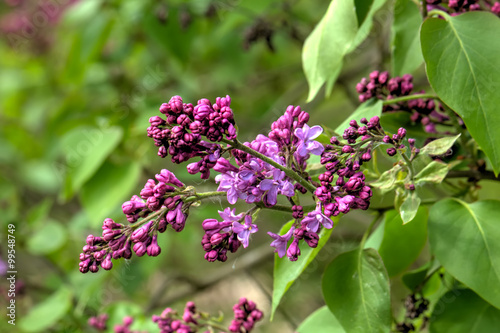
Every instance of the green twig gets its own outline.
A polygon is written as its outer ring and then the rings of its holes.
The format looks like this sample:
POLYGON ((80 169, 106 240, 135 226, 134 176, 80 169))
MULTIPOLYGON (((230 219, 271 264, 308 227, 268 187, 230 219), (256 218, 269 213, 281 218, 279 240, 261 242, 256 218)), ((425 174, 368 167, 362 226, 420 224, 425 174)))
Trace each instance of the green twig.
POLYGON ((417 94, 399 97, 392 99, 383 101, 383 105, 389 105, 397 103, 416 99, 425 98, 439 99, 437 95, 429 93, 425 93, 423 94, 417 94))

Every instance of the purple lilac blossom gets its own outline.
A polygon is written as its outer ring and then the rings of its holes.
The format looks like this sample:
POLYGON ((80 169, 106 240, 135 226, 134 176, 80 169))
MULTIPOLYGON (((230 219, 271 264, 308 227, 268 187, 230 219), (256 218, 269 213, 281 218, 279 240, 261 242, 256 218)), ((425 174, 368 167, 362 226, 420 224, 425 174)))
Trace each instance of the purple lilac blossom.
POLYGON ((291 227, 289 231, 284 235, 275 234, 271 232, 268 232, 268 235, 275 239, 271 242, 270 246, 275 247, 275 253, 278 253, 278 255, 281 259, 286 253, 287 243, 291 238, 295 229, 295 227, 291 227))
POLYGON ((242 224, 238 222, 233 222, 233 232, 237 234, 238 240, 242 243, 244 248, 248 247, 249 239, 250 234, 254 233, 258 231, 258 228, 256 224, 252 224, 252 218, 250 215, 246 215, 245 218, 245 222, 246 223, 242 224))
POLYGON ((321 155, 324 150, 324 148, 322 144, 316 141, 312 141, 316 138, 324 131, 321 127, 317 125, 310 128, 306 123, 302 128, 297 128, 294 133, 296 137, 300 140, 297 148, 297 152, 300 157, 304 157, 310 153, 314 155, 321 155))
POLYGON ((301 222, 301 224, 305 225, 307 231, 317 232, 320 224, 327 229, 331 229, 333 226, 333 221, 328 217, 322 213, 322 208, 320 204, 318 204, 315 211, 309 212, 305 218, 301 222))

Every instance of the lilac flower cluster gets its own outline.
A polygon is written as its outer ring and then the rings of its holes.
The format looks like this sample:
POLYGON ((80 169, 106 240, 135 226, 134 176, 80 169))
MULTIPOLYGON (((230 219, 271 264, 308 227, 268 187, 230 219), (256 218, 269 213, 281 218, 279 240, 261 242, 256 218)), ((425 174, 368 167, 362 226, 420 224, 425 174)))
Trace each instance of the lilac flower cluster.
POLYGON ((166 120, 159 116, 151 117, 149 121, 151 125, 147 130, 147 135, 154 139, 155 146, 159 147, 158 156, 165 157, 170 154, 174 163, 182 163, 194 157, 201 157, 200 161, 190 164, 188 171, 193 174, 200 172, 202 179, 208 179, 210 172, 221 153, 222 149, 220 145, 211 142, 219 142, 225 137, 229 140, 236 139, 236 130, 232 110, 230 106, 231 100, 229 96, 222 98, 218 97, 213 105, 208 99, 200 99, 195 107, 190 103, 183 103, 181 96, 173 96, 168 103, 163 103, 160 108, 160 112, 166 116, 166 120), (210 142, 204 141, 202 137, 207 138, 210 142))
POLYGON ((83 274, 89 271, 94 273, 99 270, 99 266, 106 270, 110 270, 113 266, 112 260, 121 258, 130 259, 134 251, 138 257, 145 255, 158 256, 161 251, 157 241, 157 234, 165 231, 168 225, 178 232, 183 230, 190 204, 183 202, 182 198, 190 195, 183 183, 178 180, 172 172, 164 169, 155 177, 157 181, 149 179, 140 193, 140 197, 135 195, 122 205, 122 209, 130 225, 122 225, 109 218, 104 220, 102 228, 103 232, 101 237, 89 235, 80 257, 80 270, 83 274), (144 218, 141 223, 136 224, 139 218, 144 218))
POLYGON ((450 13, 451 16, 455 16, 466 12, 475 11, 489 11, 493 13, 498 16, 500 16, 500 2, 494 2, 492 5, 490 1, 468 0, 449 0, 445 1, 441 0, 427 0, 427 10, 429 11, 435 9, 450 13))
MULTIPOLYGON (((365 177, 360 170, 361 165, 371 159, 371 152, 379 143, 392 144, 387 153, 391 156, 404 147, 402 141, 406 134, 402 128, 390 138, 382 129, 378 117, 361 120, 361 126, 352 120, 342 136, 348 143, 342 143, 334 136, 327 146, 316 140, 324 130, 319 126, 308 126, 309 114, 297 106, 289 106, 281 117, 273 123, 267 136, 260 134, 251 142, 240 143, 236 138, 236 131, 229 96, 217 99, 215 105, 202 98, 196 106, 184 103, 179 96, 175 96, 161 106, 160 111, 166 116, 166 120, 158 116, 151 118, 147 134, 154 139, 161 156, 171 155, 174 162, 179 163, 195 156, 202 156, 200 161, 189 164, 187 168, 190 173, 202 172, 201 178, 208 178, 211 169, 219 173, 215 178, 219 191, 197 194, 193 187, 187 187, 171 172, 164 169, 152 179, 147 181, 139 196, 135 195, 121 207, 130 225, 124 225, 107 218, 103 224, 101 237, 89 235, 80 257, 80 272, 98 272, 100 266, 107 271, 113 267, 112 259, 131 258, 133 252, 138 256, 158 256, 162 250, 158 245, 158 233, 163 233, 169 225, 178 232, 183 230, 190 207, 194 201, 222 194, 226 196, 230 205, 242 200, 254 206, 246 212, 237 214, 234 209, 227 208, 219 212, 222 221, 207 219, 201 224, 205 232, 201 241, 207 262, 226 261, 228 251, 234 254, 241 246, 248 247, 250 236, 259 229, 253 220, 260 209, 269 208, 292 212, 295 222, 285 235, 268 233, 273 240, 271 244, 280 257, 286 256, 294 262, 300 255, 300 241, 313 248, 318 245, 320 230, 333 228, 333 222, 330 217, 348 213, 352 209, 368 209, 372 193, 371 188, 365 184, 365 177), (311 155, 321 156, 321 163, 326 169, 315 182, 307 172, 307 163, 311 155), (304 193, 308 191, 312 194, 316 204, 305 212, 303 207, 294 202, 296 192, 304 193), (278 205, 279 195, 283 196, 291 206, 278 205), (225 147, 215 143, 200 140, 203 136, 214 142, 224 141, 225 147)), ((382 96, 387 88, 394 96, 408 94, 412 91, 411 76, 390 79, 387 73, 374 72, 370 77, 370 83, 361 82, 365 96, 382 96)))
POLYGON ((108 318, 109 318, 107 314, 101 314, 97 316, 90 317, 88 321, 88 325, 92 327, 98 331, 105 331, 107 328, 107 322, 108 318))
MULTIPOLYGON (((413 87, 413 78, 410 74, 406 74, 401 77, 390 78, 389 72, 384 72, 375 71, 369 74, 369 79, 362 78, 361 82, 356 85, 356 89, 359 94, 359 100, 362 102, 374 97, 381 100, 389 101, 398 97, 407 96, 412 95, 413 87)), ((449 120, 449 117, 444 113, 444 109, 440 103, 436 104, 432 98, 420 98, 407 101, 402 101, 392 104, 384 105, 383 112, 398 111, 405 111, 411 113, 411 120, 415 123, 421 123, 427 133, 437 133, 436 126, 443 124, 449 120)), ((425 93, 425 91, 421 91, 415 94, 420 94, 425 93)))

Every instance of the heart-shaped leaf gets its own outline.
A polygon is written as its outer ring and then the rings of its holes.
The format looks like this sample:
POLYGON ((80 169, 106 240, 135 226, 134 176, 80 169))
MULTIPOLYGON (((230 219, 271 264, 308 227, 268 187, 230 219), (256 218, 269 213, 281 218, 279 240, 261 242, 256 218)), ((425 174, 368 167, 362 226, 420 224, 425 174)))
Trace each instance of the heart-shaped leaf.
POLYGON ((426 65, 427 76, 431 85, 443 102, 461 116, 472 136, 491 161, 494 172, 498 174, 500 167, 500 130, 500 114, 497 109, 500 104, 500 56, 500 19, 491 13, 485 12, 469 12, 453 17, 441 12, 445 19, 437 18, 427 19, 423 24, 421 30, 421 46, 426 65))
POLYGON ((500 228, 498 228, 498 216, 500 216, 500 201, 492 200, 480 201, 470 204, 457 199, 446 199, 434 204, 430 212, 429 223, 429 239, 432 252, 449 273, 462 282, 495 307, 500 308, 500 241, 500 228))
POLYGON ((359 333, 385 333, 390 331, 391 325, 391 313, 389 279, 381 258, 374 249, 355 249, 355 250, 341 254, 332 261, 325 271, 322 282, 323 295, 328 307, 338 320, 346 332, 359 333))

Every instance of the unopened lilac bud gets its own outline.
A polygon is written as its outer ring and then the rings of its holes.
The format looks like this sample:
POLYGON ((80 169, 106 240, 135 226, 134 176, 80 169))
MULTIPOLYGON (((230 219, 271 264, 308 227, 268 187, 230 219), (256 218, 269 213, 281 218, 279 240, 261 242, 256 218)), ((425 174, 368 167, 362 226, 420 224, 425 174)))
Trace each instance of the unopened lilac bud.
POLYGON ((215 250, 208 251, 210 252, 205 253, 204 257, 207 261, 212 262, 216 261, 218 256, 218 252, 215 250))
POLYGON ((309 231, 304 234, 304 238, 309 247, 314 248, 316 248, 318 244, 319 238, 318 234, 314 232, 309 232, 309 231))
POLYGON ((158 245, 157 241, 157 237, 155 234, 152 238, 151 244, 147 247, 147 254, 150 256, 157 256, 161 253, 161 249, 158 245))
POLYGON ((397 133, 400 139, 401 137, 401 139, 404 138, 406 135, 406 129, 401 127, 402 128, 399 128, 397 133))
POLYGON ((352 153, 354 151, 352 147, 348 145, 346 145, 342 147, 342 152, 345 153, 352 153))
POLYGON ((93 245, 94 239, 95 237, 92 235, 88 235, 86 239, 86 242, 88 246, 92 246, 93 245))
POLYGON ((129 326, 131 326, 134 320, 132 317, 128 316, 124 318, 123 321, 124 325, 128 327, 129 326))
POLYGON ((336 136, 334 136, 330 138, 330 143, 333 145, 339 145, 340 142, 339 141, 336 136))
POLYGON ((147 237, 151 227, 153 223, 153 221, 149 221, 149 222, 139 228, 132 233, 131 240, 134 242, 143 242, 147 237))
POLYGON ((164 103, 160 106, 159 111, 163 114, 167 114, 170 110, 170 105, 168 103, 164 103))
POLYGON ((111 260, 111 254, 108 254, 108 255, 105 260, 101 263, 101 267, 106 270, 110 270, 113 266, 113 264, 111 260))
POLYGON ((300 249, 298 245, 298 240, 296 239, 294 239, 289 247, 287 251, 287 257, 288 257, 290 261, 297 261, 301 253, 300 249))
POLYGON ((99 269, 99 267, 97 261, 95 261, 91 264, 93 265, 90 265, 89 270, 93 273, 97 273, 99 269))
POLYGON ((298 117, 298 119, 299 123, 304 124, 308 122, 310 117, 308 113, 303 111, 301 111, 298 117))
POLYGON ((142 257, 147 251, 147 247, 145 243, 143 242, 138 242, 140 243, 135 243, 133 247, 133 251, 135 252, 137 256, 142 257))
POLYGON ((400 138, 398 134, 393 134, 392 137, 393 142, 394 141, 398 141, 400 138))
POLYGON ((215 219, 205 219, 202 223, 202 227, 205 231, 212 230, 220 230, 219 222, 215 219))
POLYGON ((193 162, 188 165, 187 168, 188 173, 193 174, 195 174, 199 172, 200 170, 200 163, 198 162, 193 162))
POLYGON ((389 78, 389 73, 387 71, 383 71, 385 72, 380 73, 378 77, 378 81, 381 85, 385 85, 385 82, 386 84, 389 78))
POLYGON ((371 150, 369 149, 364 153, 362 154, 361 159, 362 161, 366 162, 370 160, 372 156, 371 155, 371 150))
POLYGON ((226 159, 222 157, 220 157, 213 168, 216 171, 222 173, 226 173, 229 171, 237 172, 240 170, 234 166, 226 159))
POLYGON ((219 233, 215 233, 217 234, 213 234, 210 238, 210 242, 212 246, 216 246, 220 244, 225 238, 225 236, 219 233))
POLYGON ((383 138, 383 142, 388 144, 393 142, 392 141, 392 140, 390 136, 389 135, 385 135, 383 138))
POLYGON ((122 210, 124 214, 131 214, 140 209, 144 208, 147 205, 143 202, 135 201, 128 201, 122 204, 122 210))
POLYGON ((165 124, 165 120, 158 116, 154 116, 150 118, 149 121, 151 125, 157 127, 165 124))
POLYGON ((179 187, 183 187, 185 185, 181 182, 180 182, 172 172, 166 169, 162 169, 160 173, 161 174, 156 174, 155 178, 160 182, 169 183, 179 187))
POLYGON ((394 156, 397 152, 395 148, 388 148, 387 151, 386 151, 389 156, 394 156))

